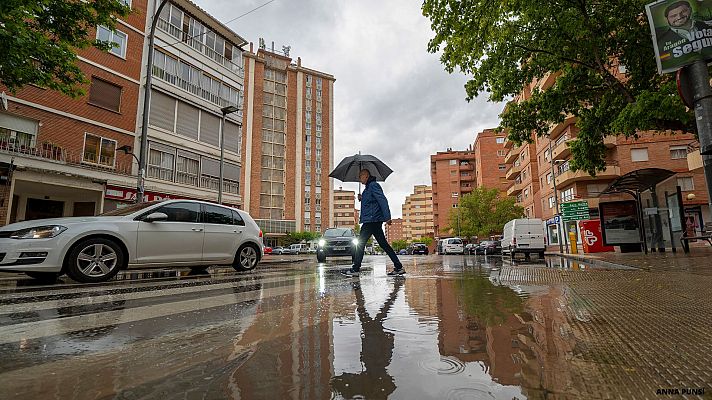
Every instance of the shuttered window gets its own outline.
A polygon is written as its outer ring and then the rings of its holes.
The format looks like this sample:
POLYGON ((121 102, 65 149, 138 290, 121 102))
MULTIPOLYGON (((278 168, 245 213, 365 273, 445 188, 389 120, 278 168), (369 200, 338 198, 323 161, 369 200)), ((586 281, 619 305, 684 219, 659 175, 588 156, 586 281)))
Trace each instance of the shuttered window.
POLYGON ((219 160, 214 159, 205 157, 202 157, 201 162, 201 175, 215 177, 219 177, 219 160))
POLYGON ((149 118, 149 123, 154 126, 173 132, 174 130, 175 114, 175 99, 160 92, 154 90, 151 94, 149 118))
POLYGON ((227 163, 228 162, 224 163, 224 179, 235 181, 235 182, 239 181, 240 175, 240 166, 236 165, 237 164, 227 163))
POLYGON ((239 125, 231 122, 226 121, 225 128, 225 149, 240 154, 240 144, 241 134, 239 125))
POLYGON ((109 82, 103 80, 92 76, 89 97, 89 103, 112 111, 119 112, 120 110, 122 88, 109 82))
POLYGON ((180 101, 178 103, 178 109, 176 125, 176 134, 196 140, 198 139, 199 121, 199 109, 180 101))
POLYGON ((220 127, 220 118, 211 114, 206 112, 201 112, 200 141, 216 146, 220 145, 219 141, 220 127))

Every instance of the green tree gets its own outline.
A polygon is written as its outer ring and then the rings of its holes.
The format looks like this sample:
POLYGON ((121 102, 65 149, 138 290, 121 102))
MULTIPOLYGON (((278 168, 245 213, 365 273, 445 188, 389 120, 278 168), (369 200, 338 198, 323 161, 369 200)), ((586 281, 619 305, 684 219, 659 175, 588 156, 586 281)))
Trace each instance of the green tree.
POLYGON ((432 237, 426 236, 424 237, 418 238, 414 240, 413 239, 413 243, 422 243, 429 247, 432 244, 434 239, 432 237))
POLYGON ((282 241, 283 245, 288 246, 294 244, 304 242, 308 242, 320 238, 321 234, 314 232, 306 231, 304 232, 290 232, 282 241))
POLYGON ((83 95, 86 79, 77 64, 77 50, 93 46, 106 51, 112 47, 112 43, 95 40, 91 33, 99 24, 113 29, 116 23, 116 18, 128 15, 131 10, 118 0, 2 0, 0 4, 0 53, 2 57, 0 64, 0 84, 4 85, 13 93, 25 86, 31 84, 58 91, 64 94, 75 97, 83 95))
POLYGON ((587 0, 565 1, 533 0, 483 1, 423 0, 423 14, 430 19, 435 35, 428 44, 428 50, 433 53, 442 51, 441 61, 448 72, 458 69, 472 77, 465 85, 468 101, 485 92, 491 101, 498 102, 516 98, 528 84, 555 71, 555 85, 545 90, 534 88, 528 100, 510 103, 501 115, 500 129, 507 131, 510 139, 517 144, 532 140, 532 132, 539 136, 547 136, 550 125, 563 122, 567 114, 576 117, 580 132, 571 145, 572 157, 571 169, 583 169, 592 175, 605 168, 604 136, 623 134, 627 137, 636 137, 637 132, 646 130, 695 132, 693 113, 685 107, 677 96, 674 75, 658 75, 650 32, 643 6, 651 0, 587 0))
POLYGON ((516 205, 516 200, 511 197, 501 196, 499 190, 482 187, 478 187, 468 194, 461 197, 458 208, 451 209, 448 228, 457 233, 459 227, 460 236, 468 237, 477 236, 481 238, 496 234, 501 234, 504 226, 509 220, 522 217, 524 208, 516 205))
POLYGON ((405 240, 398 240, 391 242, 391 247, 397 252, 408 247, 409 246, 409 242, 405 240))

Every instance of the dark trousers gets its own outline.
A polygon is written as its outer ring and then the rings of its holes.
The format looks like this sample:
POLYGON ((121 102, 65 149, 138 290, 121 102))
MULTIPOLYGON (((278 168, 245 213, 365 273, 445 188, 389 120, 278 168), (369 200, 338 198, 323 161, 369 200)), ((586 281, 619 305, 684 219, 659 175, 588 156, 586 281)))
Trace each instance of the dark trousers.
POLYGON ((360 269, 364 254, 365 247, 368 240, 372 235, 374 237, 379 245, 386 253, 390 258, 394 264, 394 269, 402 269, 403 267, 395 252, 387 241, 382 227, 383 223, 381 222, 374 222, 370 223, 366 223, 362 224, 358 240, 358 246, 352 269, 357 271, 360 269))

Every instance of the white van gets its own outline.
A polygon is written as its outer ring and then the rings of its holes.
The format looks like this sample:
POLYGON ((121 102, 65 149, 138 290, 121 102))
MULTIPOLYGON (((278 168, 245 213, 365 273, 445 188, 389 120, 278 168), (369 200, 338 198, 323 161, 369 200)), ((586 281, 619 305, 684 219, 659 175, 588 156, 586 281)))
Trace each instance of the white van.
POLYGON ((541 259, 544 257, 545 247, 544 225, 541 219, 514 219, 505 224, 501 243, 502 247, 502 253, 509 255, 513 258, 517 252, 527 255, 531 253, 537 253, 541 259))
POLYGON ((291 244, 290 249, 294 251, 295 254, 304 254, 309 252, 309 248, 307 244, 291 244))
POLYGON ((447 239, 443 239, 442 242, 441 254, 464 254, 464 247, 462 239, 458 238, 449 238, 447 239))

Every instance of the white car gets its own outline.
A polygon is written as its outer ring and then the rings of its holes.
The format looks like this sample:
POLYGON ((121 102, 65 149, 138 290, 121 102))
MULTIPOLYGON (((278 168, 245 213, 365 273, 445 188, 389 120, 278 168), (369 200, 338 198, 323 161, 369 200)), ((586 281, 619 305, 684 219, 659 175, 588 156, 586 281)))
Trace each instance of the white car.
POLYGON ((442 254, 460 254, 460 255, 464 254, 464 247, 462 239, 458 238, 450 238, 442 240, 442 254))
POLYGON ((262 231, 245 211, 206 202, 187 200, 170 200, 135 204, 94 217, 76 217, 34 220, 11 224, 0 228, 0 271, 24 272, 34 278, 50 278, 65 273, 75 280, 82 282, 99 282, 109 280, 122 269, 146 266, 174 266, 203 267, 211 265, 232 265, 236 270, 243 271, 255 268, 263 255, 262 231))

